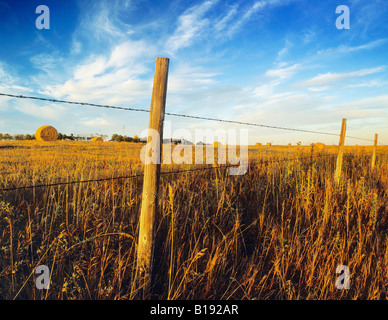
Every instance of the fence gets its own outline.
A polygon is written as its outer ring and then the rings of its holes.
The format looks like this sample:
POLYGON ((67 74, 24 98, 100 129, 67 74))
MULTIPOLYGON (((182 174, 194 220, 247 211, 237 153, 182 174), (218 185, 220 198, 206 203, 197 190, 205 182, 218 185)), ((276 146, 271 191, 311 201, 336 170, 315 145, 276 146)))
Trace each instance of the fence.
MULTIPOLYGON (((125 107, 61 100, 31 96, 16 95, 0 92, 0 96, 22 99, 31 99, 56 103, 61 103, 129 111, 150 113, 149 122, 149 128, 159 132, 159 141, 152 141, 149 135, 146 142, 155 144, 157 151, 161 149, 163 138, 163 124, 165 115, 186 118, 266 128, 307 133, 336 136, 340 136, 338 154, 310 155, 304 159, 309 159, 327 157, 337 157, 334 179, 339 185, 341 175, 345 138, 349 138, 374 142, 371 164, 371 170, 375 168, 378 140, 377 133, 374 139, 350 136, 346 136, 346 119, 342 120, 341 134, 318 131, 284 127, 216 118, 165 112, 169 58, 156 58, 156 64, 152 97, 150 110, 130 107, 125 107)), ((157 152, 157 162, 146 163, 143 174, 105 178, 51 183, 26 186, 17 186, 1 188, 0 192, 6 192, 30 189, 51 187, 65 185, 88 183, 112 180, 143 178, 143 187, 137 257, 136 285, 143 290, 143 295, 147 296, 151 286, 152 263, 155 216, 157 209, 158 186, 161 175, 200 171, 234 167, 234 165, 222 165, 161 172, 161 153, 157 152)), ((259 162, 259 166, 273 162, 296 161, 304 158, 299 157, 292 159, 279 159, 259 162)), ((114 232, 105 236, 114 236, 114 232)), ((1 278, 9 274, 0 274, 1 278)))

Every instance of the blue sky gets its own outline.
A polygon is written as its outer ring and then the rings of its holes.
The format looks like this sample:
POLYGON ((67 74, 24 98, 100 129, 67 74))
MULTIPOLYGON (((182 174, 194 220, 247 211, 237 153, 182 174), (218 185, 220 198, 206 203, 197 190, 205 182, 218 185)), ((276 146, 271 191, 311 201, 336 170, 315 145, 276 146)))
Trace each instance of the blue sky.
MULTIPOLYGON (((309 130, 339 133, 342 118, 347 118, 347 135, 372 139, 377 132, 381 143, 388 144, 388 1, 350 0, 346 1, 264 0, 228 1, 214 0, 197 1, 107 0, 27 0, 0 0, 0 92, 47 97, 130 107, 149 108, 151 96, 155 57, 162 56, 170 58, 169 80, 166 110, 171 112, 228 119, 309 130), (47 5, 50 10, 50 30, 38 30, 34 24, 39 15, 34 12, 38 5, 47 5), (347 5, 350 11, 350 29, 337 30, 335 9, 340 5, 347 5)), ((63 133, 96 134, 110 134, 117 133, 132 136, 143 131, 148 126, 148 114, 0 97, 0 132, 19 133, 33 133, 40 125, 51 124, 63 133)), ((249 142, 271 142, 275 144, 323 142, 337 145, 339 137, 250 127, 249 142)), ((166 121, 171 121, 172 131, 182 128, 238 129, 242 126, 172 117, 166 117, 166 121)), ((347 139, 346 144, 369 144, 369 142, 347 139)))

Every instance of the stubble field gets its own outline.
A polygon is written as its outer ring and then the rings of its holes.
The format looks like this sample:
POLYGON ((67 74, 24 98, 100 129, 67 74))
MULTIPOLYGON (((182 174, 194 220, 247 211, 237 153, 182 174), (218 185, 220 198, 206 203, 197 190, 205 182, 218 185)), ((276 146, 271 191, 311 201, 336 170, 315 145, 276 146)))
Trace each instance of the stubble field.
MULTIPOLYGON (((341 181, 337 186, 333 178, 337 147, 318 149, 307 147, 254 146, 249 148, 249 169, 245 175, 231 176, 224 167, 161 175, 153 274, 152 299, 386 299, 388 283, 388 147, 379 147, 375 170, 370 169, 371 147, 346 147, 341 181), (336 267, 345 264, 350 270, 350 289, 336 289, 336 267)), ((80 183, 69 183, 74 181, 140 175, 143 169, 139 156, 142 144, 105 142, 101 143, 59 141, 49 143, 0 141, 0 188, 6 188, 66 182, 70 184, 4 191, 0 191, 0 299, 131 299, 138 298, 133 282, 136 265, 137 238, 142 189, 142 177, 80 183), (43 264, 50 268, 50 289, 37 290, 35 268, 43 264)), ((196 168, 195 165, 162 165, 162 171, 196 168)))

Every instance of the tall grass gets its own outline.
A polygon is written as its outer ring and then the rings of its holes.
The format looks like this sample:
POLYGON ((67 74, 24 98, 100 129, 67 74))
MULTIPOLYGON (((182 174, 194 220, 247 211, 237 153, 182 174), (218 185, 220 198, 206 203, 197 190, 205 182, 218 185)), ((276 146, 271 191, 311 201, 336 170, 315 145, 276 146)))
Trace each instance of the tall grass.
MULTIPOLYGON (((244 176, 230 176, 222 169, 162 175, 161 182, 154 257, 152 299, 385 299, 388 282, 388 179, 387 156, 378 156, 375 171, 370 171, 370 155, 365 152, 355 152, 345 158, 340 186, 333 183, 335 157, 307 157, 302 154, 297 161, 288 160, 299 156, 295 149, 292 155, 266 153, 256 149, 256 160, 276 160, 282 157, 282 161, 263 164, 253 162, 244 176), (350 270, 350 290, 338 290, 335 286, 337 265, 347 265, 350 270)), ((135 274, 138 225, 141 199, 142 178, 135 178, 0 193, 0 299, 137 299, 136 292, 132 284, 135 274), (50 290, 36 290, 34 269, 42 263, 50 267, 50 290)), ((30 143, 2 150, 0 172, 9 171, 1 177, 0 186, 104 177, 137 172, 142 168, 136 160, 139 151, 131 144, 105 144, 97 149, 81 143, 38 144, 30 143)))

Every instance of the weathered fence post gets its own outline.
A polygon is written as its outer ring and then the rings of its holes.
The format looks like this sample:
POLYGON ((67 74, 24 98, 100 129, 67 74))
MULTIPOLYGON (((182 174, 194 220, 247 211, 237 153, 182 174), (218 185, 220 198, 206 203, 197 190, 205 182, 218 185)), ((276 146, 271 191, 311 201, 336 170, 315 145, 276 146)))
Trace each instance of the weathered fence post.
POLYGON ((376 157, 377 148, 378 134, 375 134, 374 145, 372 157, 371 164, 371 169, 373 170, 375 165, 376 157))
POLYGON ((217 166, 218 168, 219 156, 219 149, 221 145, 221 143, 219 142, 214 142, 213 147, 213 164, 212 166, 216 168, 217 166))
POLYGON ((340 136, 339 146, 337 158, 336 168, 334 178, 336 183, 339 184, 342 168, 343 156, 344 144, 345 140, 346 128, 346 119, 342 119, 341 133, 340 136))
POLYGON ((151 281, 152 265, 154 245, 154 229, 158 198, 158 190, 163 136, 163 127, 167 89, 168 72, 169 62, 169 58, 158 57, 156 60, 153 89, 151 102, 148 133, 147 144, 152 144, 152 152, 156 152, 154 160, 149 163, 145 163, 141 210, 137 254, 136 284, 142 291, 143 298, 148 298, 151 287, 151 281))

